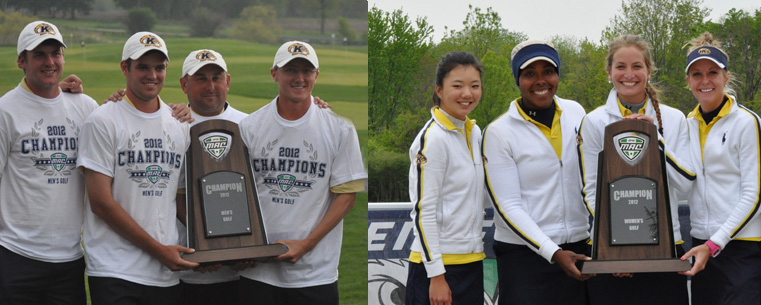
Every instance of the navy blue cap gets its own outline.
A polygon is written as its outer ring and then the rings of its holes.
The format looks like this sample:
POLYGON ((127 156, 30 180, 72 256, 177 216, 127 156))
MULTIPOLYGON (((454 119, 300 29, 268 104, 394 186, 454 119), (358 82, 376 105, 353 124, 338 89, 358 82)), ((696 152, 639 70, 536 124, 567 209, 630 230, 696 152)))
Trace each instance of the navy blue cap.
POLYGON ((703 59, 707 59, 712 61, 718 65, 721 68, 728 71, 728 60, 725 54, 720 50, 714 47, 708 46, 704 46, 696 49, 689 53, 687 60, 687 64, 685 70, 686 74, 689 68, 692 64, 698 60, 703 59))
POLYGON ((528 40, 530 41, 525 41, 515 46, 511 53, 511 64, 512 72, 517 86, 519 83, 520 70, 526 67, 530 64, 538 60, 544 60, 549 62, 555 66, 559 73, 560 69, 560 60, 558 52, 550 42, 539 40, 528 40))

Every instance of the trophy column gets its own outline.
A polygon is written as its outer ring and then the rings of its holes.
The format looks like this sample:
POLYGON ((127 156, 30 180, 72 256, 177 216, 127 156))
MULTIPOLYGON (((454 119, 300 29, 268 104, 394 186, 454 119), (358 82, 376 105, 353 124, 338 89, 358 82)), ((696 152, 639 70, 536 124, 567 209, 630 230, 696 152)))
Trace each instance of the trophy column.
POLYGON ((691 267, 689 262, 676 258, 673 236, 664 156, 658 147, 658 135, 654 124, 640 120, 622 120, 606 126, 603 147, 598 159, 598 176, 592 255, 593 261, 584 261, 581 270, 582 274, 609 273, 665 272, 688 271, 691 267))

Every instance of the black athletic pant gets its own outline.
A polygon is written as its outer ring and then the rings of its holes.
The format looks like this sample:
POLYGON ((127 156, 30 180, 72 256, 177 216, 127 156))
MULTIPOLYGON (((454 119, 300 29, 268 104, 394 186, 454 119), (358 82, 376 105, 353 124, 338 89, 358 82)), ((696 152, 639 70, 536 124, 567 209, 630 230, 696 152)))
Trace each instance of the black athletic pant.
MULTIPOLYGON (((610 274, 599 274, 587 280, 591 305, 607 305, 612 304, 623 305, 630 304, 634 305, 649 304, 688 305, 689 301, 687 286, 687 277, 674 272, 657 272, 653 273, 634 273, 632 277, 614 277, 610 274)), ((681 245, 676 245, 677 259, 686 253, 681 245)), ((693 305, 695 291, 693 288, 693 305)))
MULTIPOLYGON (((761 242, 734 240, 728 243, 718 256, 709 258, 704 270, 691 278, 692 305, 744 305, 748 304, 755 305, 761 304, 761 242)), ((704 244, 706 240, 693 238, 693 246, 704 244)))
POLYGON ((85 266, 84 257, 71 262, 55 263, 49 263, 27 258, 0 246, 0 305, 86 305, 86 297, 84 279, 84 272, 85 266))
POLYGON ((206 305, 215 304, 234 305, 238 304, 238 280, 209 284, 190 284, 181 281, 180 285, 181 289, 181 305, 206 305))
MULTIPOLYGON (((556 264, 552 264, 525 245, 512 244, 495 241, 493 248, 497 258, 499 286, 499 305, 554 305, 558 304, 573 305, 587 305, 587 299, 586 282, 577 280, 569 276, 556 264)), ((560 245, 561 249, 573 251, 578 254, 589 255, 590 248, 584 240, 578 242, 560 245)))
MULTIPOLYGON (((453 305, 484 304, 483 263, 482 261, 471 263, 458 265, 445 265, 445 271, 444 275, 452 295, 453 305)), ((405 304, 412 305, 426 305, 430 304, 429 294, 430 280, 425 269, 424 264, 410 262, 406 290, 406 297, 405 304)))
POLYGON ((271 305, 301 305, 305 304, 314 305, 339 305, 338 286, 337 282, 330 284, 299 288, 286 288, 278 287, 243 277, 239 281, 239 305, 246 305, 266 304, 271 305))
POLYGON ((143 285, 116 278, 106 277, 96 277, 90 276, 88 280, 92 305, 176 305, 180 303, 178 302, 180 289, 179 284, 168 287, 160 287, 143 285))

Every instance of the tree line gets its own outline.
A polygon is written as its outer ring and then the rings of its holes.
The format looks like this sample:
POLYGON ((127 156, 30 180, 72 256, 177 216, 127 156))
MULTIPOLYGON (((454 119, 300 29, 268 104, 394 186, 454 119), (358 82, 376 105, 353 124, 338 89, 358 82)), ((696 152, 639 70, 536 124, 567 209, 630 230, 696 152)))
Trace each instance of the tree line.
MULTIPOLYGON (((432 42, 433 29, 425 18, 411 19, 400 10, 388 12, 373 7, 368 11, 369 32, 368 36, 369 100, 369 141, 370 201, 407 201, 407 173, 409 169, 407 150, 413 138, 430 116, 435 66, 440 57, 453 50, 470 51, 484 63, 483 92, 480 105, 469 115, 483 127, 505 111, 511 101, 520 96, 510 68, 510 54, 513 47, 528 38, 526 34, 502 28, 500 15, 490 8, 471 7, 463 23, 463 30, 447 32, 439 43, 432 42)), ((754 12, 732 9, 717 22, 704 21, 711 11, 699 0, 624 0, 620 10, 602 32, 601 41, 591 41, 586 38, 555 36, 550 39, 560 54, 562 64, 557 95, 580 103, 589 112, 603 104, 612 85, 608 83, 605 68, 609 41, 623 34, 638 34, 651 44, 653 58, 658 70, 653 72, 653 83, 660 89, 663 103, 688 113, 697 105, 686 86, 684 68, 686 63, 687 41, 705 31, 709 31, 723 43, 723 48, 729 55, 730 71, 737 80, 732 84, 739 102, 758 112, 761 108, 761 35, 761 9, 754 12)))
MULTIPOLYGON (((150 9, 160 18, 181 19, 189 16, 195 8, 204 7, 227 17, 236 18, 244 8, 256 5, 269 5, 275 8, 279 16, 288 18, 293 17, 331 17, 362 18, 367 11, 367 2, 363 0, 217 0, 213 1, 191 0, 165 0, 161 1, 145 0, 112 0, 117 6, 128 10, 137 7, 146 7, 150 9)), ((48 15, 66 14, 73 19, 75 12, 87 14, 92 10, 95 0, 0 0, 0 8, 4 11, 10 9, 27 11, 33 15, 43 14, 48 15)))

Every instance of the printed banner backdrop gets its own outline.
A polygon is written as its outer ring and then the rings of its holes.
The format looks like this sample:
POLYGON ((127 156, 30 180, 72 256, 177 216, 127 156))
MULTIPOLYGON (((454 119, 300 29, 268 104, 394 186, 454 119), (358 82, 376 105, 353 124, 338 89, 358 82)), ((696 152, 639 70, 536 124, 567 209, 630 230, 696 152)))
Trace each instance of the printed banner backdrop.
MULTIPOLYGON (((413 204, 408 203, 369 203, 368 220, 368 305, 403 305, 409 260, 410 246, 413 240, 413 225, 409 215, 413 204)), ((494 212, 492 208, 485 209, 483 232, 484 236, 486 260, 484 260, 484 305, 495 305, 497 301, 497 272, 495 256, 492 247, 494 230, 493 221, 494 212)))
MULTIPOLYGON (((369 203, 368 220, 368 305, 403 305, 408 267, 409 248, 413 240, 413 225, 409 215, 413 204, 408 203, 369 203)), ((494 213, 492 208, 485 209, 483 233, 485 253, 487 257, 484 261, 484 305, 492 305, 497 304, 498 297, 497 290, 497 270, 495 256, 492 248, 494 231, 493 220, 494 213)), ((680 200, 678 212, 681 226, 680 230, 684 240, 682 246, 686 250, 690 249, 692 245, 690 235, 689 208, 684 200, 680 200)))

